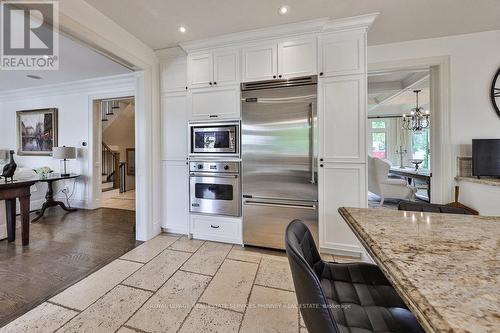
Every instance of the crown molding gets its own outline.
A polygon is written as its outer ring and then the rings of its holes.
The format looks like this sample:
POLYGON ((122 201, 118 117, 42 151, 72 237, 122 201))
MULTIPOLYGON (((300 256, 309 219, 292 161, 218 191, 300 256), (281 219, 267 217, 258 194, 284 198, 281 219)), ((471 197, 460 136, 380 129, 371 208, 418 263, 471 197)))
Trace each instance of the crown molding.
POLYGON ((186 52, 180 47, 176 46, 177 47, 172 47, 161 49, 155 50, 155 52, 159 60, 167 60, 183 56, 186 56, 186 52))
POLYGON ((0 92, 0 102, 7 102, 17 98, 35 98, 58 95, 64 95, 80 93, 90 93, 101 92, 104 90, 135 90, 136 73, 127 73, 118 75, 99 78, 82 80, 56 84, 27 88, 5 91, 0 92))
MULTIPOLYGON (((318 34, 322 32, 328 32, 343 31, 357 29, 369 29, 379 13, 372 13, 353 17, 338 19, 321 18, 295 23, 281 25, 258 29, 235 33, 204 39, 180 43, 179 46, 187 53, 199 50, 221 47, 238 44, 256 42, 268 39, 276 39, 298 35, 313 34, 318 34)), ((158 52, 164 51, 160 49, 158 52)))

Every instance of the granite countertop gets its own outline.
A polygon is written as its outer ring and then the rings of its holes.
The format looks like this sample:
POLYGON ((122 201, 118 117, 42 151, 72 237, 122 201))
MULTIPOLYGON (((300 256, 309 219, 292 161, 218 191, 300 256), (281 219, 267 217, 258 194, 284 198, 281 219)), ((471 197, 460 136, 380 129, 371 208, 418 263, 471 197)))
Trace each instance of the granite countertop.
POLYGON ((454 178, 458 181, 464 181, 481 184, 493 186, 500 186, 500 179, 496 178, 480 178, 469 176, 461 176, 454 178))
POLYGON ((340 208, 339 212, 392 283, 427 332, 500 332, 500 217, 491 217, 396 211, 381 209, 340 208))

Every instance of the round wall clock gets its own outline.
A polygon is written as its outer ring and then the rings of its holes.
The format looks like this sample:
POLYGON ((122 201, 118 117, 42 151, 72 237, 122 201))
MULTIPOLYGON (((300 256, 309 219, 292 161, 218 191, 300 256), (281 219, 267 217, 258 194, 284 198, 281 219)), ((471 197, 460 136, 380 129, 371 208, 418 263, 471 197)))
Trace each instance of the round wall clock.
POLYGON ((493 79, 491 87, 491 92, 490 92, 492 104, 495 110, 499 117, 500 117, 500 70, 499 68, 493 79))

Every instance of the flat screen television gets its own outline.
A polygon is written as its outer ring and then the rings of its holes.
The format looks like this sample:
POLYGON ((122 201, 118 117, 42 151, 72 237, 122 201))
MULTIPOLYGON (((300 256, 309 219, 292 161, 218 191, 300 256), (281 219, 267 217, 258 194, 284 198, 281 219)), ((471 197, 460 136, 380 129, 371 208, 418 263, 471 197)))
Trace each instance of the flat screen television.
POLYGON ((477 177, 484 176, 500 177, 500 139, 472 139, 472 174, 477 177))

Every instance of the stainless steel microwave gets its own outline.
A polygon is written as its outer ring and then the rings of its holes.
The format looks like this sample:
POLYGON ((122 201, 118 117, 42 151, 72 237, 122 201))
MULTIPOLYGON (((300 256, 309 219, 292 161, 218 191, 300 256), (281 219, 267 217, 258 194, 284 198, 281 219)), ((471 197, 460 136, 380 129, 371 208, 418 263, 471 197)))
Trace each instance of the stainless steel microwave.
POLYGON ((239 122, 219 122, 215 123, 189 123, 190 137, 190 155, 201 156, 239 156, 239 122))

